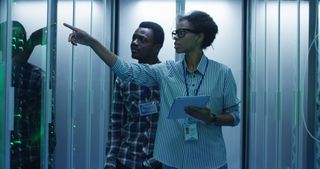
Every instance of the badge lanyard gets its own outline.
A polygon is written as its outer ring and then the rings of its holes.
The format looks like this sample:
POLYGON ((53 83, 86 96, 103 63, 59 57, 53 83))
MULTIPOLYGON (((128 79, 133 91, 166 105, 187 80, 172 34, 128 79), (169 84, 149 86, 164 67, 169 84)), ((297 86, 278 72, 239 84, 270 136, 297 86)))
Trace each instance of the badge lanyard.
MULTIPOLYGON (((205 71, 201 78, 197 87, 196 88, 195 93, 194 91, 195 96, 197 96, 201 85, 207 70, 208 66, 208 58, 207 60, 205 70, 205 71)), ((185 66, 184 62, 182 62, 183 68, 184 78, 186 90, 187 96, 189 96, 189 88, 187 80, 185 66)))
MULTIPOLYGON (((191 120, 188 118, 186 122, 185 124, 184 122, 184 133, 185 141, 194 141, 198 140, 198 138, 197 123, 195 121, 191 120)), ((194 93, 194 95, 198 95, 199 90, 205 75, 207 70, 208 64, 208 58, 206 64, 206 65, 204 73, 201 78, 198 84, 194 93)), ((182 62, 183 68, 184 78, 186 89, 186 93, 188 97, 189 95, 189 89, 186 74, 186 70, 184 62, 182 62)))

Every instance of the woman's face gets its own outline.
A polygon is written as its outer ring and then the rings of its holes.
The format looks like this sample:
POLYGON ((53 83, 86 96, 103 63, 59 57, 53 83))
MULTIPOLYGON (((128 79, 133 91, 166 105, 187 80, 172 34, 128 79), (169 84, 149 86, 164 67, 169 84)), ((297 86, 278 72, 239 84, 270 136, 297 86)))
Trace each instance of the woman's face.
POLYGON ((186 20, 182 20, 178 23, 177 28, 173 33, 173 37, 175 41, 174 43, 174 47, 177 53, 188 53, 192 52, 195 48, 196 47, 198 47, 199 43, 198 41, 199 35, 196 30, 193 29, 190 23, 186 20))

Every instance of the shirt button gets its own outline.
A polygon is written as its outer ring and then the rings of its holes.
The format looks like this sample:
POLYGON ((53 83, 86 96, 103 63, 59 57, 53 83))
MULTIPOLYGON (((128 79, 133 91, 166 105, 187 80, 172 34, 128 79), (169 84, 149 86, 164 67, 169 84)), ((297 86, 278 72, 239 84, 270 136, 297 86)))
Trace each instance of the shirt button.
POLYGON ((143 166, 148 166, 146 161, 143 161, 143 166))
POLYGON ((144 147, 143 146, 142 151, 147 154, 148 154, 148 150, 144 147))

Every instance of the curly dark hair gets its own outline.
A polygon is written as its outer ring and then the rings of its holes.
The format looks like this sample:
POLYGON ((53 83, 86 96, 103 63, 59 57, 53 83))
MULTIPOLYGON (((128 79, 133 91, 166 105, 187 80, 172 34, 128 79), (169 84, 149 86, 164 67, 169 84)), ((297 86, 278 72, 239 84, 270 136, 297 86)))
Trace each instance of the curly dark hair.
POLYGON ((186 20, 190 23, 194 30, 200 33, 203 33, 204 35, 204 39, 201 45, 202 49, 204 49, 212 44, 218 32, 218 27, 214 21, 211 16, 204 12, 200 11, 194 11, 189 14, 184 16, 180 16, 178 19, 178 21, 186 20))

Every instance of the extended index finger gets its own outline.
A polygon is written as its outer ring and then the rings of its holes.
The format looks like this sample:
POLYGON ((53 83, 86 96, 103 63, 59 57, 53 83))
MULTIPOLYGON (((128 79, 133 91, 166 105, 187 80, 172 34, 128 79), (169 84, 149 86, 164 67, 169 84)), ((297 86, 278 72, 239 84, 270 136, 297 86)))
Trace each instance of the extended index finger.
POLYGON ((73 26, 66 23, 63 23, 63 25, 72 30, 76 32, 80 31, 79 30, 79 29, 73 26))

